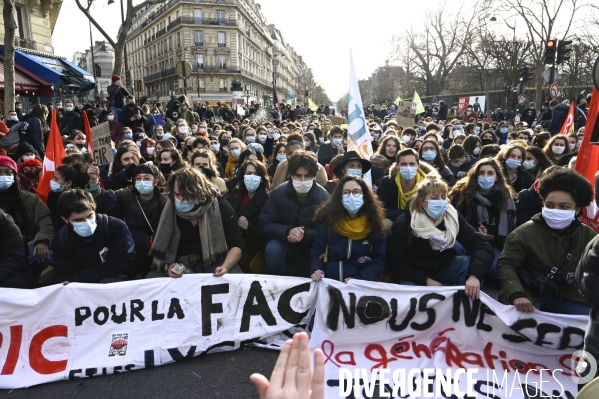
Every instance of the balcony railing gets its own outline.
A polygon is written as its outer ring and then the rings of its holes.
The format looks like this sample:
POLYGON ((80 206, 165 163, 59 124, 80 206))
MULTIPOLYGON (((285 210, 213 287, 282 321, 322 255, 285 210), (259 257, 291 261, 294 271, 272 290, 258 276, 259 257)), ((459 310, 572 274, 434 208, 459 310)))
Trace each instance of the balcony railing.
POLYGON ((15 37, 14 44, 14 46, 25 48, 33 50, 37 50, 37 42, 29 39, 24 39, 19 37, 15 37))
POLYGON ((206 88, 204 87, 200 87, 198 90, 196 87, 196 91, 202 92, 202 93, 206 92, 206 88))
POLYGON ((197 47, 202 47, 204 46, 204 42, 197 42, 196 40, 195 45, 197 47))
POLYGON ((161 76, 161 72, 158 72, 153 74, 145 76, 144 77, 143 79, 144 83, 159 79, 161 76))
POLYGON ((181 24, 209 25, 228 26, 237 26, 237 20, 231 19, 207 18, 199 18, 186 16, 184 17, 179 17, 170 23, 167 27, 168 30, 170 30, 181 24))
POLYGON ((192 71, 198 73, 241 73, 241 70, 237 69, 226 68, 226 65, 224 68, 218 67, 198 67, 197 65, 193 67, 192 71))
POLYGON ((226 47, 226 43, 218 43, 218 47, 226 47))
POLYGON ((175 74, 176 72, 176 68, 172 67, 174 68, 171 68, 164 70, 160 72, 162 78, 163 77, 170 76, 175 74))
POLYGON ((228 90, 228 88, 224 87, 219 88, 219 91, 222 92, 227 92, 228 90))

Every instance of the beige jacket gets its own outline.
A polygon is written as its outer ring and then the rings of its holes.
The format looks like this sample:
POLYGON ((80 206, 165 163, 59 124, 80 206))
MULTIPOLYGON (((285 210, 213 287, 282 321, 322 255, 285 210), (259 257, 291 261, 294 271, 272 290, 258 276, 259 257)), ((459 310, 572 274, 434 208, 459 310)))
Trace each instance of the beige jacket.
MULTIPOLYGON (((277 166, 273 180, 271 185, 273 189, 279 185, 287 181, 289 177, 288 174, 288 160, 282 160, 277 166)), ((326 172, 323 166, 318 163, 318 171, 316 175, 315 179, 318 184, 323 187, 325 186, 328 180, 326 172)))

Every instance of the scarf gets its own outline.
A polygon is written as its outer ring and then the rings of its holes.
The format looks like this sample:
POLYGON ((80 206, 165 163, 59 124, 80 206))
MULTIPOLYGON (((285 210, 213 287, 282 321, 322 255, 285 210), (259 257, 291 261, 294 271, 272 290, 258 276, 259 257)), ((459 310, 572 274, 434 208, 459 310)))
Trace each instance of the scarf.
MULTIPOLYGON (((512 198, 510 197, 507 203, 507 210, 500 210, 500 217, 498 229, 498 235, 501 237, 506 237, 509 233, 509 220, 507 212, 515 212, 515 204, 512 198)), ((477 207, 477 218, 478 222, 489 223, 489 217, 487 207, 493 206, 491 202, 477 190, 475 193, 475 198, 479 200, 480 204, 477 207)))
POLYGON ((405 209, 406 206, 413 194, 415 194, 417 191, 419 183, 426 177, 426 174, 422 168, 419 168, 416 175, 416 182, 413 189, 407 193, 403 193, 401 182, 401 177, 398 169, 395 178, 395 182, 398 188, 398 209, 405 209))
POLYGON ((445 249, 452 248, 455 244, 457 235, 459 231, 458 213, 452 205, 449 205, 443 216, 434 222, 427 216, 426 212, 413 212, 411 218, 411 227, 414 235, 417 237, 428 240, 433 250, 437 250, 441 251, 445 249), (445 231, 440 230, 436 227, 444 221, 445 231), (435 241, 445 241, 448 245, 444 247, 435 241), (434 237, 439 240, 430 240, 434 237))
POLYGON ((224 258, 228 251, 219 207, 218 199, 214 198, 213 200, 202 205, 196 210, 185 213, 180 212, 175 206, 174 201, 168 200, 161 215, 152 246, 149 253, 153 258, 152 269, 163 271, 164 265, 175 263, 180 239, 180 231, 177 224, 177 217, 187 220, 199 218, 198 222, 195 227, 199 229, 202 253, 202 260, 203 266, 211 265, 216 261, 224 258))
POLYGON ((234 170, 236 166, 239 159, 239 157, 235 158, 232 155, 230 151, 228 154, 228 161, 226 165, 225 172, 225 178, 230 179, 234 177, 235 177, 234 170))
POLYGON ((348 238, 352 240, 361 240, 365 238, 371 231, 368 225, 367 219, 365 215, 363 215, 353 220, 347 217, 343 221, 339 221, 335 226, 335 229, 337 233, 348 238))

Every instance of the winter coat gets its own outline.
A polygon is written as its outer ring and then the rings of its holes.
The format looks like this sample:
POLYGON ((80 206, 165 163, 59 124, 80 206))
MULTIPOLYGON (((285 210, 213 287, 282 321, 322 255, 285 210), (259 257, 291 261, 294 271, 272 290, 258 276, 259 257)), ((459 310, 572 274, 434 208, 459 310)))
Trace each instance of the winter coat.
POLYGON ((131 109, 128 105, 123 108, 121 116, 121 123, 126 127, 131 128, 133 132, 136 132, 136 129, 140 127, 143 128, 147 120, 146 116, 144 116, 140 108, 136 106, 131 109), (136 115, 140 115, 142 118, 131 121, 131 118, 136 115))
MULTIPOLYGON (((45 155, 45 149, 43 133, 42 124, 40 120, 37 116, 33 115, 26 115, 24 120, 28 125, 25 135, 20 137, 21 142, 25 142, 30 144, 39 155, 43 159, 45 155)), ((78 114, 72 113, 76 115, 78 114)))
POLYGON ((527 108, 523 110, 521 118, 521 121, 528 123, 528 127, 531 127, 533 123, 536 119, 536 109, 532 108, 527 108))
POLYGON ((24 238, 27 242, 33 241, 34 245, 39 243, 43 243, 49 245, 51 244, 54 233, 50 211, 40 198, 35 194, 21 189, 20 193, 22 200, 22 208, 28 219, 27 222, 35 231, 35 235, 30 235, 23 231, 23 225, 24 221, 20 220, 21 215, 13 214, 3 207, 4 212, 11 215, 21 230, 24 238))
MULTIPOLYGON (((527 297, 531 302, 541 297, 541 295, 524 286, 518 277, 517 269, 521 267, 529 267, 548 274, 554 266, 559 266, 565 259, 573 237, 573 245, 570 252, 572 256, 570 260, 566 261, 561 273, 560 279, 564 283, 569 274, 573 278, 580 259, 585 252, 585 247, 596 235, 593 229, 575 220, 568 229, 560 231, 553 230, 547 224, 541 214, 536 214, 531 220, 517 228, 507 237, 504 248, 497 264, 497 269, 501 283, 501 289, 499 295, 500 302, 511 305, 516 298, 527 297)), ((562 290, 563 297, 581 303, 585 302, 578 289, 577 283, 573 283, 569 288, 562 290)))
POLYGON ((466 159, 463 164, 458 167, 454 166, 451 162, 448 162, 446 166, 447 166, 454 176, 456 180, 458 180, 465 177, 468 172, 474 165, 479 159, 469 154, 466 154, 466 159))
POLYGON ((309 251, 316 235, 316 227, 312 220, 317 207, 330 197, 324 188, 317 184, 313 184, 312 187, 308 193, 303 205, 300 205, 297 194, 290 180, 277 187, 271 192, 268 200, 261 213, 258 223, 258 227, 260 232, 265 238, 278 240, 287 243, 287 237, 292 228, 304 226, 304 236, 301 242, 291 245, 298 246, 305 251, 309 251))
MULTIPOLYGON (((330 163, 330 162, 338 153, 337 148, 333 148, 332 143, 323 143, 318 149, 317 158, 318 156, 318 161, 320 165, 325 166, 330 163)), ((346 149, 345 145, 344 147, 345 151, 346 149)))
POLYGON ((558 104, 553 111, 551 121, 548 130, 551 135, 554 135, 559 133, 562 127, 570 108, 567 104, 558 104))
POLYGON ((96 217, 98 225, 93 235, 84 238, 75 233, 69 226, 64 226, 55 236, 53 242, 53 264, 55 276, 55 283, 70 282, 96 283, 105 278, 116 278, 125 274, 128 261, 128 228, 122 220, 108 216, 108 234, 106 238, 102 233, 103 226, 98 222, 100 213, 96 217), (62 237, 66 237, 66 242, 61 243, 62 237))
POLYGON ((129 95, 128 91, 123 87, 120 87, 114 84, 112 84, 107 87, 107 92, 109 96, 109 106, 122 109, 125 105, 124 99, 129 95))
MULTIPOLYGON (((411 214, 408 208, 393 225, 392 234, 388 241, 388 251, 389 265, 395 277, 396 283, 403 281, 410 281, 422 286, 426 286, 427 279, 435 276, 440 270, 457 256, 455 248, 451 248, 441 251, 432 249, 429 241, 415 236, 412 231, 411 224, 411 214)), ((459 227, 456 241, 462 244, 468 252, 470 256, 469 270, 468 274, 476 276, 479 280, 483 279, 489 270, 494 259, 494 252, 490 244, 458 213, 458 221, 459 227)), ((437 228, 441 230, 446 229, 443 222, 437 228)))
POLYGON ((516 193, 529 188, 533 185, 534 181, 533 177, 526 171, 521 167, 517 169, 517 178, 513 183, 508 181, 507 172, 504 167, 504 175, 506 176, 506 180, 512 187, 516 193))
POLYGON ((541 213, 543 205, 540 197, 538 193, 533 186, 531 188, 520 191, 517 195, 516 209, 517 213, 516 228, 531 220, 534 215, 541 213))
POLYGON ((588 244, 584 250, 578 265, 576 272, 576 281, 582 295, 593 309, 597 310, 599 307, 599 290, 597 290, 599 283, 599 236, 595 236, 588 244))
POLYGON ((79 128, 79 126, 81 115, 74 111, 68 112, 68 110, 60 120, 59 124, 59 128, 62 134, 70 134, 74 130, 79 128))
POLYGON ((353 240, 341 235, 328 225, 322 224, 317 227, 317 234, 310 253, 310 276, 317 270, 325 272, 325 277, 341 281, 349 277, 363 280, 376 281, 381 275, 384 269, 386 258, 386 241, 384 236, 376 238, 371 234, 360 240, 353 240), (320 259, 325 252, 327 259, 320 259), (348 248, 352 249, 348 258, 348 248))
POLYGON ((254 254, 263 250, 267 241, 260 233, 258 227, 258 223, 260 215, 269 198, 269 193, 263 188, 258 188, 245 207, 241 209, 241 203, 244 196, 241 189, 235 187, 231 191, 227 199, 234 210, 238 218, 245 217, 248 222, 248 228, 244 230, 240 228, 243 238, 245 242, 244 249, 250 253, 254 254))
POLYGON ((448 105, 446 104, 439 106, 439 111, 437 117, 438 120, 446 120, 448 115, 448 105))
MULTIPOLYGON (((379 184, 376 191, 377 196, 382 203, 385 209, 386 218, 392 221, 397 220, 400 215, 404 213, 404 209, 398 209, 399 197, 399 189, 395 180, 396 176, 399 171, 394 163, 389 169, 389 175, 384 177, 379 184)), ((439 175, 434 167, 422 162, 420 166, 427 175, 431 173, 439 175)))
POLYGON ((27 271, 27 261, 25 255, 25 248, 23 238, 16 224, 11 216, 0 210, 0 241, 3 245, 0 245, 0 285, 4 281, 20 272, 27 271))

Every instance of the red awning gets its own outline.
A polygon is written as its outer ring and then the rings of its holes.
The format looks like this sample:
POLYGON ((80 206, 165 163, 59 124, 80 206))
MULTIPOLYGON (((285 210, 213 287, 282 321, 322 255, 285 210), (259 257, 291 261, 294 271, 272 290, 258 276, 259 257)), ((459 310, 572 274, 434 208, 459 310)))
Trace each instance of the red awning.
MULTIPOLYGON (((41 97, 53 97, 54 93, 50 83, 21 67, 15 64, 15 92, 22 96, 41 97)), ((4 70, 3 57, 0 53, 0 90, 4 91, 4 70)))

